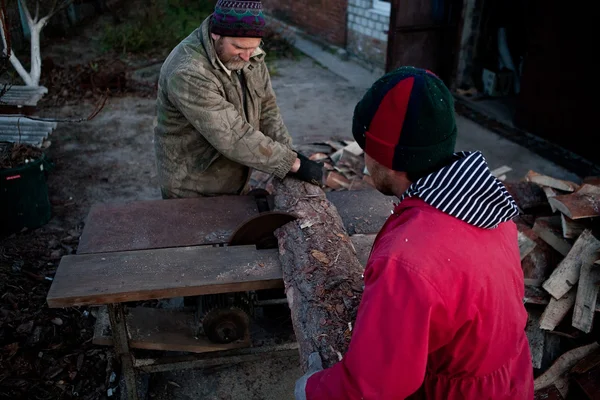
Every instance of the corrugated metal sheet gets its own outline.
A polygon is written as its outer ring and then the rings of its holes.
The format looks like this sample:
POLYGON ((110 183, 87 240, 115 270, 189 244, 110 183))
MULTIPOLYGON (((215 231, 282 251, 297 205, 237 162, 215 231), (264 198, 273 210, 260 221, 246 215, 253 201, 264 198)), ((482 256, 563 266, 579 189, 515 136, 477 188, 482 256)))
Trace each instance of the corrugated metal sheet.
POLYGON ((25 143, 40 147, 43 143, 57 126, 56 122, 33 120, 23 116, 3 115, 5 116, 0 115, 0 142, 4 141, 16 143, 25 143))
POLYGON ((0 104, 3 104, 13 106, 36 106, 38 101, 49 91, 45 86, 37 86, 33 87, 25 86, 11 86, 7 91, 0 99, 0 104))

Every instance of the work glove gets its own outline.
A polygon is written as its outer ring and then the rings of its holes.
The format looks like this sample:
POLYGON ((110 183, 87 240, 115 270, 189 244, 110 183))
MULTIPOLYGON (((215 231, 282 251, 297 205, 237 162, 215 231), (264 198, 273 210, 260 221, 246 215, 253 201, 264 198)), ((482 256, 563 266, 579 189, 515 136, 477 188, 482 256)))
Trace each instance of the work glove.
POLYGON ((295 400, 306 400, 306 387, 308 379, 314 374, 319 371, 323 370, 321 358, 319 352, 314 352, 309 355, 308 362, 308 368, 306 374, 299 378, 296 382, 294 394, 295 396, 295 400))
POLYGON ((312 184, 322 187, 324 183, 324 172, 325 174, 324 166, 320 163, 311 160, 305 156, 297 152, 297 156, 300 160, 300 168, 294 175, 299 179, 312 184))

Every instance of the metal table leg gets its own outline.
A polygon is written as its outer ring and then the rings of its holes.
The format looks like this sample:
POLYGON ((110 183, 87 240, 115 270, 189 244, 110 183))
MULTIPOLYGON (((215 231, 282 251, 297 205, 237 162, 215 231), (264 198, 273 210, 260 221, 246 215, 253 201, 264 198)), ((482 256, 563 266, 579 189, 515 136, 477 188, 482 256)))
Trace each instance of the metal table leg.
POLYGON ((130 400, 139 400, 136 375, 134 367, 133 357, 129 349, 128 336, 123 305, 120 303, 108 304, 108 310, 111 326, 113 340, 115 351, 121 362, 121 371, 124 376, 126 385, 127 397, 130 400))

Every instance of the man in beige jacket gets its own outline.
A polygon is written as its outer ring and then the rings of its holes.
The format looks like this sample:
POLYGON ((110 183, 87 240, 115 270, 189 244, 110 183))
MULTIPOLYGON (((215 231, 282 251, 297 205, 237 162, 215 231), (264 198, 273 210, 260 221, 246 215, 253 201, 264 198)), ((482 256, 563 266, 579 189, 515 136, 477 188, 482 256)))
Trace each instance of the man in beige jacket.
POLYGON ((252 168, 283 178, 290 173, 303 180, 322 185, 323 173, 322 166, 293 151, 291 138, 281 117, 267 67, 264 62, 265 52, 259 47, 265 24, 260 1, 228 1, 218 0, 214 13, 172 51, 162 66, 158 85, 157 122, 155 129, 155 148, 159 182, 163 198, 175 198, 232 194, 244 194, 252 168))

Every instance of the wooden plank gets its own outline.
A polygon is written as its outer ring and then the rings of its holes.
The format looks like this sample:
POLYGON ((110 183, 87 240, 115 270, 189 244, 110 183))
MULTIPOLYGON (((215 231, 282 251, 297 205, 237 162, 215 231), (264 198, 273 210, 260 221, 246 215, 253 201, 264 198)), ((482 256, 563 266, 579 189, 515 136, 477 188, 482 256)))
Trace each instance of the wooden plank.
POLYGON ((360 234, 350 236, 350 238, 355 250, 357 256, 359 261, 363 267, 366 267, 367 262, 375 239, 377 235, 375 234, 370 234, 366 235, 360 234))
POLYGON ((536 246, 537 245, 535 241, 530 238, 524 233, 520 231, 518 233, 518 239, 520 255, 520 259, 523 260, 536 246))
POLYGON ((526 328, 526 333, 530 349, 532 360, 533 368, 537 369, 541 368, 543 358, 545 343, 545 333, 543 330, 539 329, 541 312, 538 309, 528 311, 529 316, 526 328))
POLYGON ((560 323, 573 307, 575 303, 576 293, 577 291, 575 286, 564 296, 558 300, 552 297, 551 297, 548 305, 541 316, 539 328, 545 330, 554 330, 559 323, 560 323))
POLYGON ((538 217, 535 222, 532 230, 537 233, 540 238, 542 239, 558 252, 564 256, 568 254, 572 247, 572 244, 563 237, 562 232, 561 221, 559 216, 554 216, 550 217, 538 217))
POLYGON ((542 186, 545 186, 564 191, 569 192, 573 192, 579 188, 579 186, 573 182, 558 179, 548 176, 540 174, 534 171, 530 170, 527 175, 525 179, 531 182, 536 183, 542 186))
POLYGON ((544 282, 543 288, 555 298, 559 299, 563 296, 578 282, 582 266, 591 264, 596 261, 598 251, 600 251, 600 242, 594 236, 590 230, 585 230, 579 237, 566 257, 561 261, 548 280, 544 282))
POLYGON ((581 188, 581 189, 574 193, 566 195, 557 196, 549 200, 557 209, 568 217, 574 220, 585 218, 591 218, 600 216, 600 187, 585 184, 581 188))
POLYGON ((584 357, 600 348, 599 343, 593 343, 588 345, 582 346, 571 350, 565 353, 560 357, 556 361, 548 370, 534 380, 534 390, 536 391, 547 387, 555 383, 555 381, 571 370, 572 367, 584 357))
MULTIPOLYGON (((198 325, 195 321, 194 312, 169 309, 162 309, 143 307, 127 308, 126 320, 129 336, 129 346, 133 348, 150 350, 177 351, 199 353, 228 350, 236 348, 248 347, 251 345, 249 332, 244 339, 227 344, 214 343, 202 336, 197 336, 198 325)), ((108 318, 108 313, 105 307, 101 307, 98 314, 100 318, 97 321, 93 341, 95 345, 112 346, 113 340, 109 324, 105 323, 108 318), (101 315, 106 313, 106 319, 101 315)))
POLYGON ((253 196, 221 196, 183 199, 140 201, 122 204, 96 204, 91 207, 78 247, 78 254, 85 254, 202 245, 226 243, 239 224, 258 213, 256 201, 253 196))
POLYGON ((561 225, 562 229, 563 237, 569 239, 575 239, 588 227, 586 223, 580 221, 586 221, 582 220, 576 221, 571 219, 561 213, 560 215, 561 219, 561 225))
POLYGON ((591 332, 593 325, 595 310, 595 306, 597 302, 600 280, 600 265, 594 264, 586 264, 581 267, 580 276, 572 321, 572 326, 586 333, 591 332))
POLYGON ((47 297, 49 307, 66 307, 83 305, 115 303, 133 301, 263 289, 283 287, 278 249, 258 250, 253 246, 212 247, 206 246, 163 249, 66 256, 62 258, 47 297))

